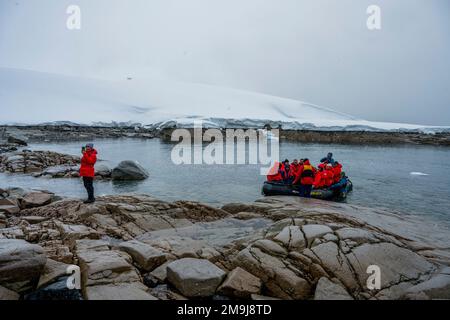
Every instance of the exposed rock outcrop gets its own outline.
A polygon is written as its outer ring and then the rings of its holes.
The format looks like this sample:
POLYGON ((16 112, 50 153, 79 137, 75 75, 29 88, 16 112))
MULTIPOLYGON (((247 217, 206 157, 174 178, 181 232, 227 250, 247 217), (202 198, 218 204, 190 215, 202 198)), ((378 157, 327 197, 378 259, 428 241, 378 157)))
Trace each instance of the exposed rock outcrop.
POLYGON ((2 204, 16 206, 16 212, 0 212, 0 288, 0 294, 15 299, 19 295, 29 299, 78 298, 64 289, 65 270, 70 263, 81 268, 81 293, 83 299, 183 299, 190 298, 263 299, 433 299, 448 298, 450 275, 449 235, 437 226, 428 225, 385 211, 338 203, 331 203, 293 197, 273 197, 247 204, 228 204, 221 209, 194 202, 181 201, 168 203, 149 196, 135 194, 99 197, 95 204, 87 205, 76 199, 37 201, 30 207, 24 200, 30 191, 18 189, 0 190, 2 204), (369 266, 377 266, 381 273, 379 289, 368 286, 369 266))
POLYGON ((148 179, 149 175, 148 171, 135 161, 131 161, 127 160, 128 161, 123 161, 116 167, 112 171, 112 180, 143 180, 148 179))
POLYGON ((261 290, 262 284, 261 280, 250 273, 241 268, 237 267, 229 273, 226 279, 223 284, 219 287, 218 292, 226 296, 234 297, 244 299, 250 299, 252 294, 260 294, 261 290))
POLYGON ((167 267, 167 280, 173 285, 186 297, 206 297, 214 295, 217 289, 226 275, 226 273, 222 270, 207 260, 188 258, 184 258, 170 263, 167 267))
POLYGON ((0 172, 21 173, 32 173, 37 175, 41 174, 46 169, 50 167, 57 167, 61 168, 61 166, 68 167, 72 167, 77 166, 80 162, 80 158, 74 156, 47 151, 35 151, 26 150, 22 151, 18 151, 9 153, 0 154, 0 172))
POLYGON ((0 239, 0 285, 19 293, 29 290, 31 288, 37 283, 46 263, 46 257, 42 248, 38 245, 29 243, 23 240, 11 239, 0 239))

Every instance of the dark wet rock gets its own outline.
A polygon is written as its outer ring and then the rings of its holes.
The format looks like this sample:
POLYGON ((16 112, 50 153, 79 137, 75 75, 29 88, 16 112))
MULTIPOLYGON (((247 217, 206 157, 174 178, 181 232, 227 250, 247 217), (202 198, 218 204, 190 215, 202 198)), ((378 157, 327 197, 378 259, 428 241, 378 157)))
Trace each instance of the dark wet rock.
POLYGON ((1 143, 3 144, 0 144, 0 154, 5 153, 14 152, 12 151, 17 151, 20 146, 16 144, 5 143, 1 143))
POLYGON ((22 135, 15 133, 10 133, 7 139, 8 143, 15 144, 23 146, 27 146, 28 144, 28 138, 22 135))
POLYGON ((38 224, 48 220, 50 219, 46 217, 34 216, 21 216, 20 219, 25 221, 29 223, 30 224, 38 224))
POLYGON ((148 171, 135 161, 122 161, 119 165, 112 170, 112 180, 143 180, 148 179, 149 175, 148 171))
POLYGON ((15 292, 4 287, 0 286, 0 301, 14 301, 19 300, 20 296, 19 294, 15 292))
POLYGON ((161 300, 189 300, 178 292, 172 286, 165 284, 161 284, 153 288, 150 289, 150 293, 155 297, 161 300))
POLYGON ((230 297, 222 295, 213 295, 211 299, 213 301, 231 301, 232 299, 230 297))
POLYGON ((272 301, 281 300, 278 298, 272 297, 260 295, 254 294, 251 295, 251 300, 258 301, 270 301, 274 300, 272 301))
POLYGON ((83 300, 82 295, 80 290, 74 289, 69 289, 67 285, 68 277, 61 277, 55 282, 45 286, 38 290, 29 294, 25 295, 24 300, 69 300, 83 300))
POLYGON ((143 282, 146 286, 150 288, 154 288, 158 286, 158 285, 162 283, 155 277, 152 274, 148 273, 150 274, 146 274, 143 278, 143 282))

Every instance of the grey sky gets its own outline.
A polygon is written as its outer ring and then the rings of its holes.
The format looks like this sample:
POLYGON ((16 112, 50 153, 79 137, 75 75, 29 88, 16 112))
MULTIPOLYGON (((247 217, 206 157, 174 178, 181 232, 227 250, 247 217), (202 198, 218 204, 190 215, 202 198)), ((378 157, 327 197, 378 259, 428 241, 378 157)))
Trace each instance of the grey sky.
POLYGON ((104 78, 162 76, 184 81, 206 83, 266 93, 315 103, 370 120, 404 122, 434 125, 450 125, 450 1, 446 0, 254 0, 28 0, 0 0, 0 66, 104 78), (82 28, 79 32, 66 30, 66 7, 71 4, 80 5, 82 12, 82 28), (366 9, 372 3, 382 8, 382 31, 369 31, 366 27, 366 9))

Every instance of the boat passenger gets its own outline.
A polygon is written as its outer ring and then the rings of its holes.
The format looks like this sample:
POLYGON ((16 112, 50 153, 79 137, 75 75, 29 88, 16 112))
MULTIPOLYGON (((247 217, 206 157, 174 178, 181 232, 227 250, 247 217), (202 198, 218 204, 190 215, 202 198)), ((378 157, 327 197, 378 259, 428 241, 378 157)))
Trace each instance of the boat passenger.
POLYGON ((334 181, 334 183, 338 183, 341 180, 342 176, 342 165, 338 162, 336 160, 332 166, 334 181))
POLYGON ((327 164, 324 169, 323 173, 324 185, 326 187, 330 187, 333 183, 334 179, 334 175, 332 167, 332 165, 328 164, 327 164))
POLYGON ((293 184, 299 186, 299 192, 300 196, 304 197, 309 198, 311 197, 311 193, 312 187, 314 183, 314 178, 316 171, 316 169, 310 164, 309 159, 304 159, 303 165, 301 166, 299 171, 295 179, 293 184))
POLYGON ((333 154, 331 153, 332 152, 328 153, 326 157, 322 158, 320 161, 321 163, 332 164, 335 162, 333 158, 333 154))
POLYGON ((318 171, 316 172, 313 184, 313 188, 316 189, 320 189, 324 187, 324 181, 323 177, 324 165, 322 164, 321 163, 318 167, 318 171))
POLYGON ((280 170, 280 173, 285 184, 291 184, 294 178, 290 166, 289 161, 287 158, 283 163, 280 170))
POLYGON ((297 159, 294 159, 291 165, 290 166, 291 171, 293 176, 295 177, 297 176, 301 166, 298 161, 297 159))

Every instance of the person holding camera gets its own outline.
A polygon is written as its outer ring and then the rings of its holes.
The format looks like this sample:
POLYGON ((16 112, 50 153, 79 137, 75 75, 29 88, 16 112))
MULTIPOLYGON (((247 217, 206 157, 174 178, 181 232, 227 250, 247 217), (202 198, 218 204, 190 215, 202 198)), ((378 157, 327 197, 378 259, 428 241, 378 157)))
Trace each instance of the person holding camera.
POLYGON ((88 199, 84 203, 88 204, 89 203, 93 203, 95 202, 93 181, 95 176, 95 171, 94 167, 97 160, 97 152, 94 148, 94 146, 91 142, 84 147, 82 147, 82 155, 80 171, 80 175, 83 179, 84 185, 88 194, 88 199))

